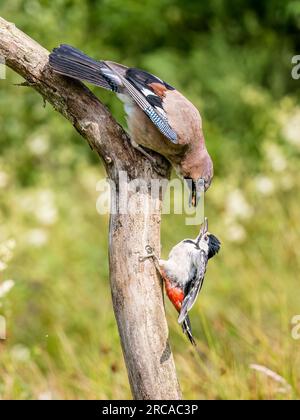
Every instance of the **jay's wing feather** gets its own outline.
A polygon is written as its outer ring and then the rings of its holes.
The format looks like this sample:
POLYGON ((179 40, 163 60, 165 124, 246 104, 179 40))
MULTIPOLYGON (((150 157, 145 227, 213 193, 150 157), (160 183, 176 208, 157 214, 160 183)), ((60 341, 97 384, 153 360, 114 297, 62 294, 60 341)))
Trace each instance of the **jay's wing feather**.
POLYGON ((182 305, 178 320, 180 324, 186 319, 188 313, 193 306, 202 288, 205 276, 207 265, 208 260, 207 256, 204 251, 199 251, 195 261, 196 269, 195 277, 192 281, 184 299, 182 305))
POLYGON ((177 134, 168 123, 168 119, 163 107, 163 98, 167 90, 174 90, 171 86, 151 74, 141 70, 133 68, 129 68, 124 76, 120 76, 124 85, 129 94, 132 98, 164 136, 169 139, 172 143, 176 144, 178 143, 177 134))
POLYGON ((78 80, 82 80, 112 91, 118 92, 122 84, 120 78, 108 68, 104 61, 97 61, 91 58, 79 50, 69 45, 62 44, 51 52, 49 59, 50 66, 58 73, 78 80))
POLYGON ((177 134, 169 124, 167 116, 163 107, 163 99, 167 90, 175 90, 170 85, 153 75, 145 71, 134 68, 127 68, 125 72, 123 67, 119 73, 119 65, 111 62, 105 62, 111 69, 115 71, 122 80, 122 84, 129 95, 144 112, 161 133, 173 143, 178 144, 177 134))
POLYGON ((144 112, 161 133, 173 143, 177 144, 178 142, 176 133, 169 124, 166 114, 163 108, 163 98, 167 90, 173 90, 172 87, 158 78, 144 71, 124 66, 108 61, 96 61, 79 50, 71 46, 63 44, 53 50, 49 57, 49 65, 58 73, 79 80, 87 81, 93 84, 118 93, 127 93, 144 112))
POLYGON ((124 85, 132 98, 136 102, 162 134, 166 137, 173 143, 178 144, 177 138, 177 134, 171 127, 168 122, 167 117, 161 112, 156 109, 156 107, 151 105, 151 104, 145 95, 133 85, 130 81, 125 78, 123 81, 124 85))

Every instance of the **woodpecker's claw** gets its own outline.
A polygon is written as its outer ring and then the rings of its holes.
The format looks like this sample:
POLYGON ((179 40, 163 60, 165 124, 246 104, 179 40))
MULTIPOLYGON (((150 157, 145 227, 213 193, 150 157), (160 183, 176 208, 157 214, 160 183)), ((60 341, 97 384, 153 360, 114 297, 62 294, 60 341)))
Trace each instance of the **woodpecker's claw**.
POLYGON ((145 249, 148 255, 149 254, 153 254, 153 248, 149 245, 148 244, 145 248, 145 249))
POLYGON ((154 257, 155 256, 153 252, 153 248, 149 245, 146 245, 145 249, 147 253, 147 255, 139 257, 139 261, 142 262, 151 257, 154 257))

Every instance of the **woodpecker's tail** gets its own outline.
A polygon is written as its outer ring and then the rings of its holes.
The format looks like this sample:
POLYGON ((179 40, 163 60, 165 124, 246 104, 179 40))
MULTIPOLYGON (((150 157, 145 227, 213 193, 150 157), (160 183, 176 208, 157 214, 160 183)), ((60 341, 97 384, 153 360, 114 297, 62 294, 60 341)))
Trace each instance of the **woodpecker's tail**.
POLYGON ((182 329, 183 331, 187 336, 190 342, 191 342, 193 346, 196 346, 196 342, 192 334, 192 330, 190 320, 188 316, 186 316, 186 317, 182 324, 182 329))
POLYGON ((53 50, 49 57, 49 63, 55 72, 78 80, 85 81, 112 91, 118 91, 118 88, 122 83, 117 74, 102 61, 97 61, 91 58, 72 46, 66 45, 61 45, 53 50))

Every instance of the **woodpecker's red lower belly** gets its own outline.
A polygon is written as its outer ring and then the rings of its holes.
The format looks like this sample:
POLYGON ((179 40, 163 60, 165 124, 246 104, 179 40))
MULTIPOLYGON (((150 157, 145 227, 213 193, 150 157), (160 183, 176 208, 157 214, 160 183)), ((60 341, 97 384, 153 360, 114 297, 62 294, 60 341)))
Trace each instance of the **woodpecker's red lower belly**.
POLYGON ((178 287, 173 286, 168 278, 164 276, 165 285, 166 291, 166 293, 170 300, 173 304, 177 310, 179 312, 180 312, 183 300, 184 300, 184 294, 183 290, 178 287))

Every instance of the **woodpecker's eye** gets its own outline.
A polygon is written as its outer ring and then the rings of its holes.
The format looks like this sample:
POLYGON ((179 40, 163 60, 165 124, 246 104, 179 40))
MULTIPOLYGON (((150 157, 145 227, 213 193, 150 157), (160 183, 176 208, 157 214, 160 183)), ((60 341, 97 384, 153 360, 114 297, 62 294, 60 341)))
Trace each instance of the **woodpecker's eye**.
POLYGON ((205 241, 208 242, 209 238, 207 237, 205 237, 205 241))

